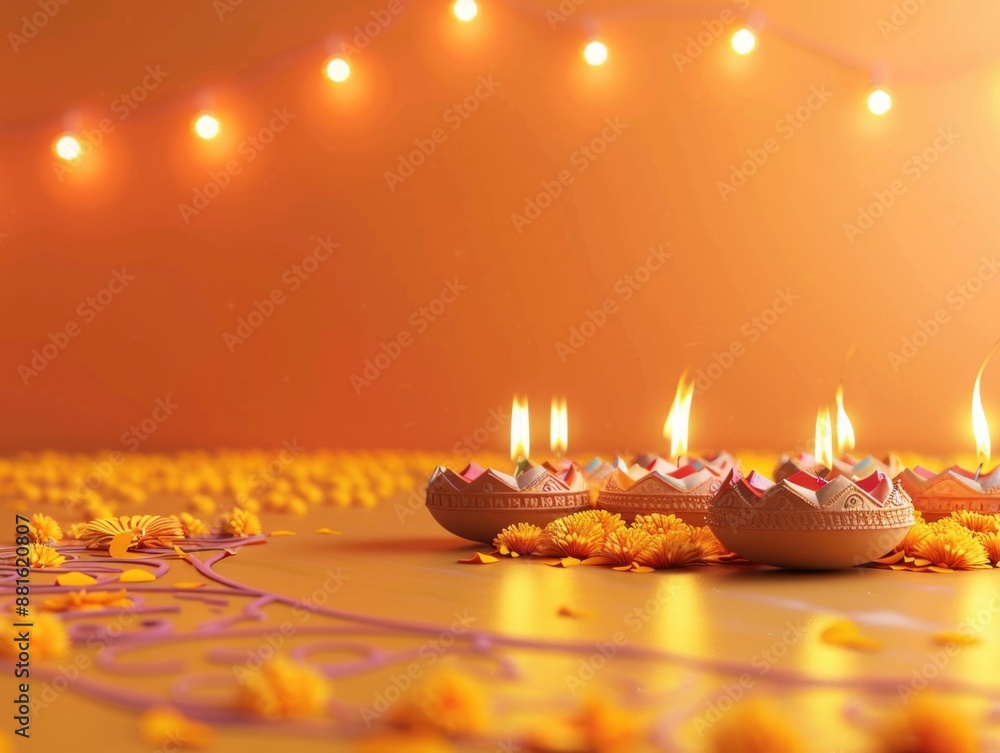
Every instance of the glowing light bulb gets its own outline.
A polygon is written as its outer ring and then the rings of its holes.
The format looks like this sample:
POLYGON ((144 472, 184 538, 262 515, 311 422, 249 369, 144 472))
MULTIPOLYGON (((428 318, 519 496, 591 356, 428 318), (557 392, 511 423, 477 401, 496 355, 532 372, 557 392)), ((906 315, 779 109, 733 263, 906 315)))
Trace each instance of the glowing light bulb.
POLYGON ((57 156, 67 162, 72 161, 80 157, 82 153, 82 147, 78 139, 68 134, 62 136, 55 141, 54 150, 57 156))
POLYGON ((892 99, 888 92, 882 89, 876 89, 868 95, 867 104, 869 111, 876 115, 883 115, 889 111, 892 105, 892 99))
POLYGON ((202 114, 195 120, 193 128, 196 134, 201 138, 207 140, 215 138, 220 132, 220 124, 217 118, 209 114, 202 114))
POLYGON ((731 41, 732 48, 737 54, 744 55, 748 54, 756 47, 756 37, 752 30, 746 27, 743 27, 735 32, 732 36, 731 41))
POLYGON ((452 7, 453 13, 458 20, 464 22, 470 22, 478 15, 478 7, 475 0, 456 0, 452 7))
POLYGON ((583 55, 587 63, 593 66, 599 66, 606 62, 608 55, 608 49, 602 42, 595 40, 588 43, 584 49, 583 55))
POLYGON ((349 63, 343 58, 338 57, 330 60, 326 67, 326 74, 329 79, 336 83, 341 83, 349 78, 351 71, 349 63))

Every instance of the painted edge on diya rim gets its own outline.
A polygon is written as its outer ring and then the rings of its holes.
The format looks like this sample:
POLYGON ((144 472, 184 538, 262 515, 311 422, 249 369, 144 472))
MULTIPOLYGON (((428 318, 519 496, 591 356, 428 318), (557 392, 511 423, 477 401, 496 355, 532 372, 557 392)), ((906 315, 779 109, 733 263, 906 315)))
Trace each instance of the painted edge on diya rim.
POLYGON ((920 512, 926 520, 932 521, 951 516, 951 512, 963 510, 992 514, 1000 514, 1000 488, 992 492, 972 493, 955 479, 945 479, 927 488, 914 488, 902 474, 896 479, 911 498, 914 508, 920 512))
POLYGON ((442 492, 426 492, 426 506, 452 510, 564 510, 571 512, 592 508, 588 489, 583 491, 529 492, 517 492, 511 491, 480 493, 442 492))
POLYGON ((614 513, 622 513, 626 511, 630 514, 645 515, 656 513, 671 514, 683 513, 696 514, 707 514, 715 494, 688 494, 684 493, 653 495, 601 490, 598 495, 597 507, 614 513))

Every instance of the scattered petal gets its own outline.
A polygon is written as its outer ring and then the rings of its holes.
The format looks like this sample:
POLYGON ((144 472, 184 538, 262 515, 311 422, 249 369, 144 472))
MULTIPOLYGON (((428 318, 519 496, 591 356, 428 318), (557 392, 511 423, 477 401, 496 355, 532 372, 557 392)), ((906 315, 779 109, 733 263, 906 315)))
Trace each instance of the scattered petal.
POLYGON ((172 584, 173 587, 183 589, 193 589, 203 587, 205 586, 205 583, 200 581, 184 581, 180 582, 176 582, 172 584))
POLYGON ((319 534, 332 535, 341 535, 341 532, 324 527, 322 527, 315 530, 315 533, 319 534))
POLYGON ((56 612, 79 611, 92 611, 113 608, 120 608, 127 609, 133 606, 132 600, 127 597, 125 589, 115 591, 88 591, 84 590, 57 595, 43 601, 42 610, 56 612))
POLYGON ((981 638, 968 632, 956 631, 942 631, 932 635, 932 642, 939 645, 973 645, 981 643, 981 638))
POLYGON ((490 564, 499 562, 499 559, 488 554, 484 554, 476 552, 473 556, 467 559, 460 559, 456 562, 463 564, 490 564))
POLYGON ((135 568, 123 571, 119 577, 119 582, 126 583, 135 583, 155 581, 156 578, 150 571, 138 568, 135 568))
POLYGON ((56 585, 63 586, 89 586, 97 583, 97 579, 91 576, 81 572, 74 571, 67 573, 59 574, 56 578, 56 585))
POLYGON ((576 619, 588 619, 593 617, 594 613, 590 611, 580 610, 574 608, 566 605, 563 605, 558 608, 557 613, 558 616, 576 619))
POLYGON ((545 564, 557 567, 561 567, 565 568, 575 566, 581 564, 581 560, 573 557, 563 557, 565 558, 558 559, 546 560, 545 564))
POLYGON ((114 535, 109 545, 109 553, 110 557, 115 559, 134 558, 142 555, 128 552, 128 550, 136 538, 137 531, 126 530, 114 535))
POLYGON ((288 536, 292 536, 296 535, 296 532, 287 530, 279 530, 270 532, 270 536, 275 537, 288 536))
POLYGON ((858 626, 849 619, 839 619, 828 625, 820 634, 820 639, 829 644, 858 650, 871 651, 881 649, 883 644, 879 641, 863 634, 858 626))

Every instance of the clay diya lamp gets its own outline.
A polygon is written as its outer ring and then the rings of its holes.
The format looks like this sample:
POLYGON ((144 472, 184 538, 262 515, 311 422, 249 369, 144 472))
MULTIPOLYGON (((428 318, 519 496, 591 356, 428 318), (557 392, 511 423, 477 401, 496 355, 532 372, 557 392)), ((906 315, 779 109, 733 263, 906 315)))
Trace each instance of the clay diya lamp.
POLYGON ((597 507, 619 515, 628 523, 638 515, 648 515, 653 513, 672 514, 691 525, 703 525, 713 497, 720 487, 725 474, 702 462, 688 462, 679 467, 660 457, 655 457, 646 466, 636 463, 627 467, 620 460, 598 494, 597 507))
POLYGON ((887 475, 878 471, 858 482, 841 475, 830 482, 803 471, 775 483, 754 472, 744 478, 735 470, 726 479, 711 505, 706 522, 720 542, 730 550, 752 562, 786 568, 812 570, 846 568, 867 563, 882 556, 899 544, 914 523, 914 509, 909 496, 898 481, 893 483, 887 475))
POLYGON ((471 464, 459 473, 441 466, 436 468, 429 480, 426 492, 426 506, 437 522, 453 534, 473 541, 491 543, 496 534, 509 525, 524 522, 543 527, 556 518, 591 508, 588 486, 577 466, 571 464, 565 471, 554 473, 544 466, 521 463, 519 475, 513 476, 494 469, 471 464))
POLYGON ((928 522, 951 516, 954 511, 968 510, 991 514, 1000 513, 1000 466, 985 474, 976 473, 955 465, 937 474, 921 466, 904 469, 895 479, 912 498, 914 506, 928 522))

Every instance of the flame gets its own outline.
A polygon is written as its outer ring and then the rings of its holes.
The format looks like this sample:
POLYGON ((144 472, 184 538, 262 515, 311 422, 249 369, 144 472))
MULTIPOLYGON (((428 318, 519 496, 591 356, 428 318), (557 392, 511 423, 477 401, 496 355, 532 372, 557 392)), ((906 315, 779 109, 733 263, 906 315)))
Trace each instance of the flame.
POLYGON ((528 406, 527 397, 522 400, 515 396, 513 400, 511 419, 511 458, 516 462, 528 459, 530 450, 530 439, 528 406))
POLYGON ((568 423, 567 404, 565 398, 553 398, 551 406, 550 437, 550 447, 553 453, 558 457, 566 452, 568 444, 568 423))
POLYGON ((663 428, 664 437, 670 439, 670 458, 676 458, 687 453, 688 449, 689 422, 690 412, 694 391, 694 382, 687 382, 687 370, 680 377, 672 406, 663 428))
POLYGON ((816 422, 815 439, 815 450, 814 454, 816 465, 830 469, 833 465, 833 434, 829 407, 825 406, 818 411, 816 422))
POLYGON ((991 444, 989 428, 981 398, 981 379, 986 368, 989 363, 1000 348, 999 340, 988 353, 979 370, 975 381, 972 402, 972 422, 977 449, 978 459, 985 463, 989 462, 991 454, 991 444))
POLYGON ((838 387, 836 394, 837 413, 836 426, 838 450, 838 454, 842 456, 846 453, 854 449, 856 440, 852 424, 844 407, 843 396, 843 386, 842 382, 838 387))

